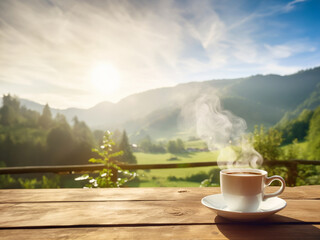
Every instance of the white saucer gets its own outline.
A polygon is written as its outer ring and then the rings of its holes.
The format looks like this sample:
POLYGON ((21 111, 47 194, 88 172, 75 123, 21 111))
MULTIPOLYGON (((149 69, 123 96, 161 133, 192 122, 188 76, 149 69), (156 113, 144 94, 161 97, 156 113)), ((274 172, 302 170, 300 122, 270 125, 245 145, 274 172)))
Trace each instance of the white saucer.
POLYGON ((286 207, 287 204, 285 200, 277 197, 270 198, 265 201, 261 202, 259 209, 255 212, 244 212, 232 211, 228 210, 223 198, 222 194, 216 194, 214 195, 210 195, 205 197, 200 201, 203 205, 214 210, 219 216, 233 220, 242 221, 251 221, 260 219, 265 218, 277 212, 286 207))

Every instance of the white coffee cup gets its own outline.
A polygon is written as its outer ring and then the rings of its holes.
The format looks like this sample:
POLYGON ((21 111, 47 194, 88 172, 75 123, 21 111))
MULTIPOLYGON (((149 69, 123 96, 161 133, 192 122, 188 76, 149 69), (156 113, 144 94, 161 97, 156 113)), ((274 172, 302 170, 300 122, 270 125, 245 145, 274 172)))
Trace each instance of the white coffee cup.
POLYGON ((257 211, 262 201, 264 201, 269 198, 279 195, 284 191, 285 187, 285 182, 282 177, 278 176, 267 177, 267 172, 263 170, 255 169, 226 169, 221 171, 220 172, 220 184, 223 197, 227 205, 228 210, 234 211, 245 212, 253 212, 257 211), (279 190, 274 193, 270 194, 264 194, 265 187, 271 184, 275 180, 281 181, 281 186, 279 190))

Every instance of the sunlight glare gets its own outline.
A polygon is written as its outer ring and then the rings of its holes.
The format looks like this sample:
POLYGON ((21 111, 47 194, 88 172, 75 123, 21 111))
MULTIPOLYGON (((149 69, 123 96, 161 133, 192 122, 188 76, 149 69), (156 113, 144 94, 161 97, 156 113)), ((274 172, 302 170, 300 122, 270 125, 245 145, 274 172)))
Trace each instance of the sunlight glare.
POLYGON ((119 73, 117 69, 111 64, 105 63, 99 63, 95 65, 94 65, 91 71, 91 80, 93 85, 96 89, 102 93, 109 94, 114 93, 119 87, 119 73))

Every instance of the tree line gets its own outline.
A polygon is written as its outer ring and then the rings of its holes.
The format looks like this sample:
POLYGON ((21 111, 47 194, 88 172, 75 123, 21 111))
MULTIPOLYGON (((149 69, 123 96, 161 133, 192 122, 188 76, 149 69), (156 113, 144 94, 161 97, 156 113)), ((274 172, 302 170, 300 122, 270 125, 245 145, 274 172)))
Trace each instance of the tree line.
MULTIPOLYGON (((20 105, 19 99, 8 94, 3 96, 3 104, 0 110, 0 167, 42 165, 59 165, 88 164, 88 159, 96 157, 91 148, 101 146, 104 132, 99 130, 93 131, 82 121, 75 117, 70 125, 63 114, 53 116, 48 103, 44 107, 41 114, 20 105)), ((266 161, 275 159, 288 160, 300 157, 298 142, 304 142, 306 146, 304 150, 306 159, 320 160, 320 106, 314 110, 305 110, 295 119, 286 121, 281 124, 269 129, 262 128, 256 128, 252 135, 252 142, 257 150, 261 153, 266 161), (287 145, 287 148, 282 148, 287 145)), ((165 153, 180 154, 186 152, 184 142, 180 139, 166 141, 154 142, 148 136, 137 144, 140 151, 152 153, 165 153)), ((123 155, 115 157, 117 161, 133 164, 137 162, 128 139, 126 131, 115 130, 112 137, 114 142, 113 152, 123 151, 123 155)), ((14 179, 9 176, 0 176, 0 188, 5 183, 20 184, 23 188, 38 185, 50 187, 59 186, 58 179, 51 181, 47 176, 42 176, 38 179, 14 179)), ((299 167, 299 173, 301 184, 308 184, 320 181, 318 176, 319 169, 313 166, 299 167)), ((268 171, 281 175, 285 173, 285 169, 275 168, 268 171)))
MULTIPOLYGON (((96 155, 90 150, 101 143, 104 132, 99 130, 93 131, 83 121, 79 121, 77 117, 74 117, 72 126, 68 123, 64 115, 58 114, 53 118, 49 105, 45 105, 41 114, 37 112, 20 105, 19 99, 8 94, 3 96, 3 104, 0 110, 0 161, 3 166, 19 166, 42 165, 59 165, 88 164, 88 160, 96 155)), ((126 132, 124 130, 117 141, 117 150, 121 150, 125 153, 122 158, 117 160, 129 163, 135 163, 136 161, 132 153, 126 132)))
POLYGON ((179 154, 184 153, 186 152, 185 145, 182 139, 178 138, 174 140, 170 140, 166 142, 164 141, 155 142, 149 137, 151 136, 147 136, 139 142, 138 146, 140 151, 148 153, 165 153, 167 152, 173 154, 179 154))

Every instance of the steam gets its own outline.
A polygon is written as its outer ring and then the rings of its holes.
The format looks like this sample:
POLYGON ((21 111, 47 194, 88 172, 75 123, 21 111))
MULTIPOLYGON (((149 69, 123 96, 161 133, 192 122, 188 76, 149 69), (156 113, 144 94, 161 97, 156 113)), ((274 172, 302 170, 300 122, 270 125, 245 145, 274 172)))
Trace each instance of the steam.
POLYGON ((219 98, 215 96, 211 96, 210 98, 206 96, 207 97, 202 97, 196 101, 196 123, 197 135, 202 139, 206 141, 210 150, 218 150, 225 147, 229 145, 233 142, 237 142, 239 138, 244 132, 247 127, 246 122, 242 119, 233 115, 230 111, 222 110, 219 98))
POLYGON ((241 167, 250 167, 255 168, 262 164, 263 160, 261 155, 256 151, 250 143, 246 135, 247 126, 245 120, 233 114, 229 111, 222 109, 220 99, 215 95, 206 95, 198 99, 192 104, 187 106, 181 111, 184 122, 184 127, 194 126, 192 130, 199 137, 206 142, 210 151, 220 150, 220 152, 217 160, 219 168, 224 168, 226 165, 228 168, 241 167))

